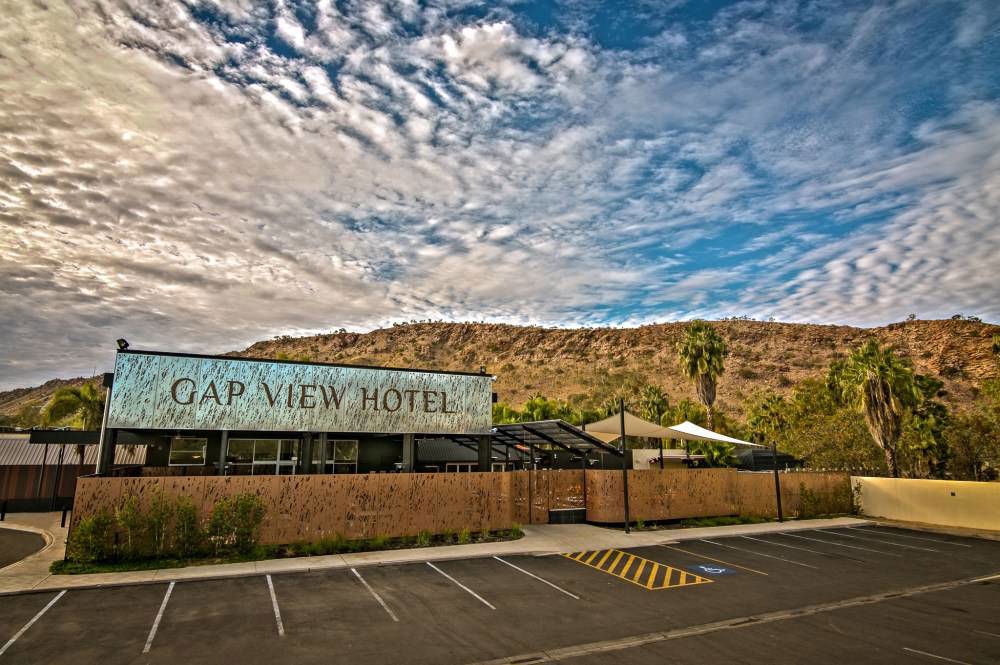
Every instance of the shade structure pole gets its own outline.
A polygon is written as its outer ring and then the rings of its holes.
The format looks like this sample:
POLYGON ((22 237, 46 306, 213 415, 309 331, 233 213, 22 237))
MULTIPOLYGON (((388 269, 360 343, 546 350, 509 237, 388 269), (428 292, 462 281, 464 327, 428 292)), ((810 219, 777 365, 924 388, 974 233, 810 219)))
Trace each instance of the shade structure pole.
POLYGON ((661 470, 665 469, 664 468, 663 445, 663 440, 661 437, 659 440, 659 465, 661 470))
POLYGON ((774 477, 776 497, 776 502, 778 521, 783 523, 783 518, 779 476, 777 462, 776 442, 772 441, 772 465, 774 477))
POLYGON ((626 534, 630 533, 629 497, 628 482, 628 471, 626 462, 625 441, 625 419, 624 400, 621 396, 619 400, 620 412, 620 426, 621 440, 623 491, 624 525, 624 530, 626 534))
POLYGON ((536 468, 534 444, 532 440, 529 444, 530 461, 528 497, 529 499, 529 524, 533 524, 533 496, 535 472, 536 468))

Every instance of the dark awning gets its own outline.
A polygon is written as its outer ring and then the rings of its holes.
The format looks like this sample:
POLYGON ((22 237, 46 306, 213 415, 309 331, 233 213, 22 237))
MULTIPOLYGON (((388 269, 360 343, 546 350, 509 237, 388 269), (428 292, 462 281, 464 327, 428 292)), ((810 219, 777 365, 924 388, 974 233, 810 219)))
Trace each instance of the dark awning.
MULTIPOLYGON (((561 420, 549 420, 497 425, 492 428, 492 444, 494 448, 498 445, 510 447, 525 451, 532 446, 541 449, 562 449, 578 453, 605 452, 620 456, 621 452, 614 446, 604 442, 581 429, 561 420)), ((453 440, 468 446, 477 446, 477 436, 448 436, 453 440)))

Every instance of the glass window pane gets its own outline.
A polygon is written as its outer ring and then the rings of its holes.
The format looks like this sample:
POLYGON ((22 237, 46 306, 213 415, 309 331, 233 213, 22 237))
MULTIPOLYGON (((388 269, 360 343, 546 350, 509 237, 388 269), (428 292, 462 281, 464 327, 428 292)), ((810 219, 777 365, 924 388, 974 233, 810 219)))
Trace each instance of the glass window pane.
POLYGON ((252 463, 253 459, 254 441, 250 439, 230 439, 228 443, 227 458, 227 462, 239 464, 247 464, 252 463))
POLYGON ((335 448, 334 460, 338 462, 356 462, 358 457, 358 440, 338 440, 334 442, 335 448))
POLYGON ((254 462, 273 462, 277 461, 278 455, 279 440, 273 439, 260 439, 255 441, 254 462))
POLYGON ((171 442, 171 446, 169 456, 169 465, 203 465, 205 461, 205 448, 207 443, 207 439, 201 438, 174 438, 171 442))
POLYGON ((280 457, 281 461, 290 462, 295 458, 298 459, 299 444, 299 440, 281 440, 281 452, 280 457))

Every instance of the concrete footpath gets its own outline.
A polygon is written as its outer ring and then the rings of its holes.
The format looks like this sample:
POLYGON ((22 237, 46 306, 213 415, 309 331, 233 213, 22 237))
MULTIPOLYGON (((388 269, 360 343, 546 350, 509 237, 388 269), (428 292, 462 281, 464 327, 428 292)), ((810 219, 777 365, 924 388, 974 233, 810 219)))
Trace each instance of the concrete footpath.
POLYGON ((489 557, 496 555, 546 555, 587 550, 649 546, 705 538, 759 534, 807 529, 828 528, 868 524, 869 520, 850 518, 820 519, 758 524, 633 532, 627 535, 623 531, 583 524, 567 525, 536 525, 524 527, 525 537, 513 541, 444 546, 256 561, 251 562, 115 573, 71 575, 51 575, 49 564, 64 557, 66 529, 59 526, 61 513, 36 514, 10 514, 1 526, 42 533, 49 544, 37 553, 0 571, 0 594, 55 589, 83 588, 200 579, 224 578, 277 573, 489 557))

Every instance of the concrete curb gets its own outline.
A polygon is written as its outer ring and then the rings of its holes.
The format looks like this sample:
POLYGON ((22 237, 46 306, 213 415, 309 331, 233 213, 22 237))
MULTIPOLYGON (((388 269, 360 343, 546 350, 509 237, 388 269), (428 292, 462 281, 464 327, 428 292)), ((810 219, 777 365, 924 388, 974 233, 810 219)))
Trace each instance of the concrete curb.
POLYGON ((6 529, 30 533, 34 533, 42 536, 45 542, 43 547, 24 558, 8 565, 0 568, 0 575, 14 568, 41 556, 54 546, 55 542, 55 536, 47 530, 32 526, 19 524, 7 523, 6 521, 0 524, 0 529, 6 529))
POLYGON ((66 589, 75 590, 229 579, 251 576, 272 575, 355 568, 359 569, 393 565, 508 556, 550 556, 583 549, 628 548, 669 544, 709 537, 723 537, 872 524, 872 520, 849 518, 823 519, 726 526, 644 531, 628 535, 605 528, 588 525, 537 525, 525 527, 525 537, 519 540, 488 544, 456 545, 362 553, 340 554, 228 564, 96 574, 109 576, 107 581, 73 584, 84 576, 44 574, 25 581, 25 587, 0 591, 0 597, 30 593, 45 593, 66 589), (218 570, 228 566, 230 571, 218 570))

